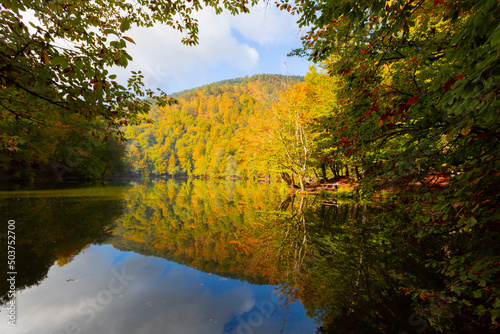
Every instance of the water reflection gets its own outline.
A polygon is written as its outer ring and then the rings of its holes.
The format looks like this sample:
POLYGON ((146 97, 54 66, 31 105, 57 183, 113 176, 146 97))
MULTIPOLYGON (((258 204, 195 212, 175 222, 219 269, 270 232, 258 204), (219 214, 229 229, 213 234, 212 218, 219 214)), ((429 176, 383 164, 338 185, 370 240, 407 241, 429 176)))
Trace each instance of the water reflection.
POLYGON ((413 313, 411 300, 401 288, 405 280, 419 279, 426 279, 426 274, 419 269, 415 274, 415 261, 395 252, 390 242, 381 235, 379 224, 374 224, 375 210, 364 205, 326 205, 316 199, 303 197, 289 200, 283 211, 279 213, 262 228, 249 229, 248 231, 256 240, 266 240, 268 247, 256 249, 265 256, 276 259, 281 281, 281 292, 291 300, 301 300, 309 316, 316 319, 322 324, 317 333, 398 333, 422 328, 427 325, 425 320, 416 323, 421 327, 412 327, 419 318, 414 316, 413 322, 409 320, 413 313))
POLYGON ((256 271, 245 266, 247 254, 235 250, 234 235, 239 227, 250 221, 254 221, 271 207, 280 195, 275 189, 266 185, 249 185, 245 187, 220 183, 172 183, 158 182, 148 186, 137 184, 130 188, 114 189, 112 196, 102 196, 102 189, 68 192, 24 192, 1 194, 2 213, 16 218, 17 228, 19 254, 19 269, 18 282, 30 280, 30 284, 17 284, 18 326, 10 328, 6 322, 0 322, 0 332, 19 333, 233 333, 313 333, 316 326, 313 320, 307 318, 300 302, 289 304, 284 307, 275 291, 276 286, 250 284, 269 282, 256 271), (33 270, 29 265, 33 259, 43 264, 43 270, 33 270))
MULTIPOLYGON (((409 290, 444 290, 447 284, 419 262, 437 247, 403 239, 383 226, 391 214, 363 204, 339 204, 316 197, 289 196, 279 185, 191 180, 180 182, 171 180, 114 188, 101 188, 73 191, 17 193, 0 193, 0 207, 5 216, 17 219, 17 246, 19 305, 19 326, 8 333, 279 333, 432 333, 429 322, 439 318, 451 319, 449 327, 454 331, 461 326, 445 304, 436 305, 434 314, 417 312, 421 301, 410 299, 409 290)), ((0 293, 5 304, 7 287, 3 278, 0 293)), ((6 272, 6 258, 2 252, 2 273, 6 272)), ((6 322, 0 322, 0 332, 7 330, 6 322)))
POLYGON ((273 270, 270 266, 260 265, 253 263, 254 254, 246 250, 241 235, 242 229, 261 223, 267 212, 274 210, 283 196, 283 192, 279 185, 236 182, 207 182, 199 180, 192 180, 180 183, 171 180, 167 182, 159 181, 151 185, 137 185, 125 194, 126 210, 122 217, 118 220, 114 238, 109 242, 121 250, 132 250, 141 254, 157 256, 175 261, 203 271, 260 284, 269 283, 267 270, 273 270))
MULTIPOLYGON (((72 261, 73 257, 91 244, 100 244, 111 235, 112 224, 122 213, 121 199, 125 188, 106 187, 73 190, 30 191, 0 192, 0 211, 5 224, 9 218, 15 220, 16 250, 16 267, 19 273, 16 279, 16 288, 20 290, 40 283, 45 278, 50 267, 56 262, 61 267, 72 261)), ((5 303, 8 299, 7 293, 9 286, 4 278, 0 283, 0 303, 5 303)), ((0 254, 0 268, 2 275, 10 271, 7 267, 7 252, 3 250, 0 254)), ((2 239, 2 249, 7 249, 5 235, 2 239)), ((2 233, 7 233, 6 224, 2 226, 2 233)))
MULTIPOLYGON (((271 290, 265 286, 258 287, 238 281, 226 280, 222 277, 205 273, 154 257, 144 257, 131 252, 125 253, 108 246, 92 246, 66 267, 52 267, 47 278, 38 289, 27 290, 20 298, 21 307, 19 325, 8 333, 121 333, 125 334, 150 333, 246 333, 243 328, 248 325, 262 333, 278 333, 282 328, 282 323, 279 319, 285 316, 271 290), (249 314, 263 315, 262 319, 258 317, 252 320, 247 319, 249 314), (260 311, 264 307, 270 314, 260 311)), ((286 327, 285 333, 307 333, 314 329, 313 324, 300 317, 300 307, 294 307, 292 315, 296 316, 295 325, 286 327)))

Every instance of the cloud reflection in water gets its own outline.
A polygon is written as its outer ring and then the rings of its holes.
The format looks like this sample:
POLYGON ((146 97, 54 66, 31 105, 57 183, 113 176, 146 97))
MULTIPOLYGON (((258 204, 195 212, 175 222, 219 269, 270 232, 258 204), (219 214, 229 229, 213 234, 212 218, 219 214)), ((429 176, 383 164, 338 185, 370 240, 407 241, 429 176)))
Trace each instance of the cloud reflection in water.
POLYGON ((273 286, 257 285, 209 274, 159 258, 142 256, 132 252, 121 252, 110 246, 94 246, 79 255, 70 263, 63 267, 53 266, 50 270, 47 278, 38 286, 20 292, 17 297, 19 319, 16 327, 9 327, 6 321, 0 322, 0 332, 16 334, 104 333, 111 334, 188 333, 192 334, 231 333, 279 333, 285 325, 283 333, 314 333, 315 327, 313 320, 305 317, 305 312, 300 303, 291 304, 286 312, 281 308, 273 286))

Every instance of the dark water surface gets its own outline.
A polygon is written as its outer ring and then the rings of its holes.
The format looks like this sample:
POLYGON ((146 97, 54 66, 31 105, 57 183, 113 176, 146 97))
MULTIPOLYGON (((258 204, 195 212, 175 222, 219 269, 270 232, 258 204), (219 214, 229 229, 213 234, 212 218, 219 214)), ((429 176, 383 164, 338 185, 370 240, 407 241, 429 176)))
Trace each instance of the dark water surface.
POLYGON ((0 192, 0 209, 3 221, 2 248, 6 248, 6 221, 15 219, 15 284, 17 291, 14 299, 9 293, 7 252, 0 252, 1 285, 0 333, 104 333, 189 333, 430 333, 426 319, 412 311, 410 299, 400 287, 406 281, 431 281, 424 269, 418 267, 418 250, 404 250, 391 244, 370 220, 375 209, 359 204, 339 204, 312 197, 288 197, 281 185, 193 180, 175 182, 171 180, 117 187, 5 192, 0 192), (8 308, 14 300, 16 307, 16 327, 8 325, 8 308))

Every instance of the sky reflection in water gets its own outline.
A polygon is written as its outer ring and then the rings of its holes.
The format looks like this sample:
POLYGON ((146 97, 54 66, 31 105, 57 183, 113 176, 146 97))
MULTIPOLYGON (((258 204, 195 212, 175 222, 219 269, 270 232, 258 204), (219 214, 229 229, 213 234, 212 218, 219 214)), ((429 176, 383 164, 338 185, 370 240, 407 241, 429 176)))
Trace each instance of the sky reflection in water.
MULTIPOLYGON (((305 317, 305 312, 299 301, 291 305, 285 311, 274 291, 274 286, 252 284, 206 273, 159 258, 142 256, 133 252, 121 252, 108 245, 100 246, 92 245, 64 267, 52 266, 47 277, 41 284, 17 293, 18 319, 16 327, 8 326, 6 321, 0 322, 0 333, 46 334, 67 333, 135 333, 278 333, 283 329, 283 333, 314 333, 316 325, 312 319, 305 317)), ((5 307, 1 313, 5 314, 5 307)))

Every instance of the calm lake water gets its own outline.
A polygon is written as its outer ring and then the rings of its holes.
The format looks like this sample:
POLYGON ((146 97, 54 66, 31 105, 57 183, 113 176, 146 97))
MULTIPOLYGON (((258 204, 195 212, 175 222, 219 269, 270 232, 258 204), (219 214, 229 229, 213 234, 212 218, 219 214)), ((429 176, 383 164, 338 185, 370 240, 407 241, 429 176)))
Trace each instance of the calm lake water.
POLYGON ((313 197, 289 197, 282 185, 194 180, 176 181, 170 180, 116 187, 4 192, 0 192, 0 210, 3 221, 2 248, 6 248, 7 220, 15 220, 15 286, 17 291, 14 299, 9 293, 7 252, 1 251, 0 333, 105 333, 246 333, 431 333, 426 321, 413 312, 410 299, 400 287, 408 280, 431 281, 424 268, 418 267, 418 249, 412 250, 392 242, 381 232, 372 218, 377 209, 357 204, 340 204, 313 197), (11 300, 16 302, 16 327, 9 326, 7 317, 11 300))

